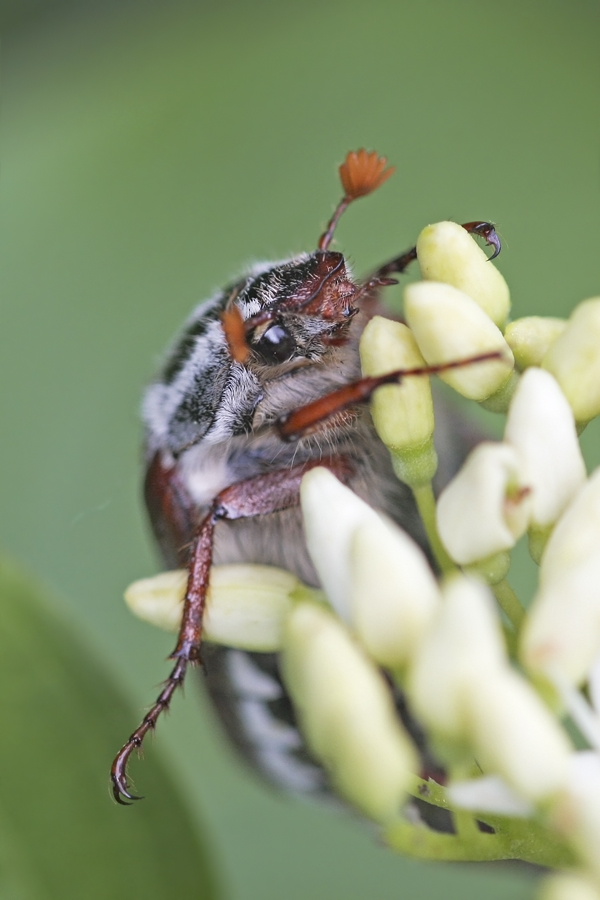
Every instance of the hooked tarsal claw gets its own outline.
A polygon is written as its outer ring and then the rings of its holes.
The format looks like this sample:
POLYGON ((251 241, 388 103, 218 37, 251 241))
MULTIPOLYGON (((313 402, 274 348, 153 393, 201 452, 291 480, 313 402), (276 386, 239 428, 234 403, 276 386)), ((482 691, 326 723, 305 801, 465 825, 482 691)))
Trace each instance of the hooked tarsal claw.
POLYGON ((501 250, 501 242, 499 236, 493 227, 488 236, 486 236, 486 240, 489 245, 494 247, 494 251, 492 255, 488 257, 488 261, 492 261, 494 259, 500 254, 501 250))
POLYGON ((132 748, 130 748, 126 745, 114 761, 111 771, 112 790, 114 798, 118 804, 127 806, 133 804, 130 801, 144 799, 140 796, 134 795, 130 792, 126 769, 127 762, 132 748))
POLYGON ((470 233, 478 234, 479 236, 483 237, 487 244, 494 247, 494 253, 488 259, 489 262, 496 258, 501 253, 501 241, 499 236, 496 231, 493 223, 484 221, 476 221, 463 224, 462 227, 470 233))

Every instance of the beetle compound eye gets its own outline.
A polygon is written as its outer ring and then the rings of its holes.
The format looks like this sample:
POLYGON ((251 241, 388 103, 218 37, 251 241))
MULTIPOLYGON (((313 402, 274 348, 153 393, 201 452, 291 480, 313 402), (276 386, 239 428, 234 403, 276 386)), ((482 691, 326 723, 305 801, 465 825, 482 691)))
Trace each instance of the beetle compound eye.
POLYGON ((265 362, 274 364, 284 362, 290 358, 296 348, 296 342, 288 330, 283 326, 279 324, 274 324, 269 327, 255 344, 254 348, 259 354, 265 362))

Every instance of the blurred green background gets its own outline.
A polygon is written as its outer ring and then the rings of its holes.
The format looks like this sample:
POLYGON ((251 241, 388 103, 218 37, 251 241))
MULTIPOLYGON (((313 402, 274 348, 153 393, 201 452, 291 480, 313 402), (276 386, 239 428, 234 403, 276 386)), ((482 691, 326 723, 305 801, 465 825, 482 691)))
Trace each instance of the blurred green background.
MULTIPOLYGON (((63 725, 60 715, 33 720, 36 755, 13 753, 11 774, 25 795, 57 778, 52 747, 71 727, 68 762, 78 785, 87 744, 97 756, 89 796, 74 819, 69 790, 47 794, 52 814, 29 800, 20 835, 38 851, 52 831, 59 880, 28 886, 15 875, 22 860, 1 827, 0 887, 7 898, 171 896, 157 875, 151 888, 130 889, 145 857, 128 851, 122 864, 129 873, 118 889, 107 874, 113 854, 102 844, 92 893, 74 887, 73 849, 89 823, 105 815, 112 842, 148 829, 147 859, 172 854, 188 896, 212 897, 201 873, 199 842, 208 840, 208 854, 231 900, 324 898, 530 897, 533 874, 507 867, 425 865, 393 857, 359 821, 276 795, 256 782, 234 761, 192 680, 134 773, 146 800, 133 810, 111 808, 104 777, 112 755, 154 695, 173 639, 131 618, 121 600, 127 583, 158 570, 139 498, 139 397, 165 345, 193 305, 250 261, 312 248, 339 194, 335 170, 348 149, 367 146, 387 155, 398 171, 385 188, 347 213, 336 238, 360 271, 410 246, 423 224, 445 218, 495 220, 505 243, 499 265, 512 287, 515 316, 533 313, 566 314, 577 300, 600 293, 598 262, 600 163, 600 10, 593 0, 505 0, 501 5, 472 0, 308 0, 304 2, 57 2, 4 0, 0 203, 2 312, 0 334, 2 459, 0 546, 54 591, 49 604, 69 623, 73 659, 64 670, 61 691, 81 727, 63 725), (90 665, 103 692, 92 727, 68 692, 68 673, 90 665)), ((25 639, 17 664, 4 667, 11 691, 47 692, 51 640, 25 639)), ((598 427, 584 435, 590 461, 598 458, 598 427)), ((11 708, 16 718, 29 708, 19 702, 11 708)))

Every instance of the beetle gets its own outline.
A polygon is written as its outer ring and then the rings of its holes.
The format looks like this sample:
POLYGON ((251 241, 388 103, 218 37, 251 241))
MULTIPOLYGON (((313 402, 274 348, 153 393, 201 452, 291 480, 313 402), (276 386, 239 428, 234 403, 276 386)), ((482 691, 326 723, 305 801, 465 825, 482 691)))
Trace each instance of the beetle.
MULTIPOLYGON (((376 434, 365 402, 377 387, 408 377, 490 358, 498 354, 362 379, 357 345, 362 331, 377 307, 380 292, 417 257, 415 247, 380 266, 366 278, 355 281, 345 256, 330 248, 338 220, 350 203, 380 186, 394 172, 376 152, 350 151, 339 170, 344 193, 314 251, 279 262, 260 263, 195 309, 168 354, 160 375, 146 390, 143 407, 146 436, 145 499, 153 530, 167 565, 189 568, 183 616, 176 646, 170 658, 176 661, 155 703, 116 756, 111 771, 114 798, 122 805, 139 798, 130 791, 126 762, 166 709, 190 666, 200 663, 203 615, 211 563, 253 562, 284 567, 312 586, 319 583, 304 543, 298 491, 303 474, 316 465, 326 466, 360 496, 392 518, 426 548, 426 541, 410 490, 395 477, 388 452, 376 434)), ((278 676, 276 656, 212 647, 201 652, 208 688, 230 736, 270 779, 298 790, 321 790, 323 773, 305 755, 289 700, 278 676)), ((444 439, 452 471, 477 439, 458 426, 444 439)), ((477 220, 462 227, 481 236, 499 254, 501 244, 492 223, 477 220)))

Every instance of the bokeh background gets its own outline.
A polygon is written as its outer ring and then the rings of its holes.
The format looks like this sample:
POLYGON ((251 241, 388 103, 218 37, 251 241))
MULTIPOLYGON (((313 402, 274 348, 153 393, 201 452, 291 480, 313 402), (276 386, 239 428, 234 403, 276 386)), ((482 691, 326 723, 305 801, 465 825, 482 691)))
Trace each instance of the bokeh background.
MULTIPOLYGON (((0 894, 11 900, 81 897, 213 897, 214 877, 231 900, 328 898, 531 897, 536 874, 521 868, 423 864, 394 857, 358 820, 273 794, 236 764, 192 679, 134 772, 147 800, 130 810, 110 806, 105 769, 165 675, 172 639, 129 617, 120 597, 128 582, 158 570, 139 498, 139 397, 165 345, 194 304, 252 260, 312 248, 339 194, 335 171, 347 150, 364 146, 386 154, 398 171, 379 193, 352 208, 338 230, 338 244, 361 271, 411 245, 423 224, 441 219, 494 219, 505 242, 499 266, 512 286, 515 316, 533 313, 567 314, 576 301, 600 293, 600 189, 600 12, 596 0, 419 0, 252 0, 133 2, 4 0, 0 12, 3 29, 0 202, 1 306, 0 346, 1 508, 0 546, 47 587, 45 599, 6 568, 4 583, 12 615, 5 614, 1 663, 4 736, 0 809, 0 894)), ((599 429, 590 427, 583 438, 590 462, 598 461, 599 429)), ((530 578, 525 564, 513 576, 526 594, 530 578)))

